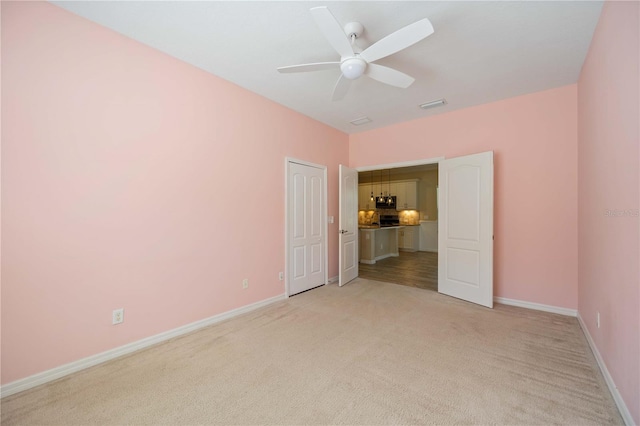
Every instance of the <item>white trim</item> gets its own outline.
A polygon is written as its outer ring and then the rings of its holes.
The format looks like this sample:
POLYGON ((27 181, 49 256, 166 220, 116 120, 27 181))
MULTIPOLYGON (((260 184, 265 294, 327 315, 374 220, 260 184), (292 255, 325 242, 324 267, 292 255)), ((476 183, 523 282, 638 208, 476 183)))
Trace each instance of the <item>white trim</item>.
POLYGON ((330 278, 329 277, 328 284, 333 284, 338 282, 339 280, 339 276, 335 276, 330 278))
POLYGON ((397 253, 393 252, 394 253, 388 253, 378 256, 374 258, 374 263, 377 261, 385 259, 391 257, 397 257, 401 256, 397 253))
POLYGON ((328 179, 327 166, 306 161, 290 157, 285 157, 285 198, 285 228, 284 232, 285 238, 285 298, 290 297, 289 280, 289 241, 288 237, 289 221, 289 164, 293 163, 316 168, 323 170, 323 189, 324 193, 323 202, 323 218, 321 219, 323 224, 325 253, 324 254, 325 261, 324 270, 324 275, 323 280, 325 285, 329 283, 328 278, 328 210, 328 185, 327 181, 328 179))
POLYGON ((257 309, 285 299, 285 295, 283 294, 241 307, 201 320, 152 336, 84 358, 54 368, 4 385, 0 389, 0 394, 2 398, 52 381, 68 375, 148 347, 203 328, 257 309))
MULTIPOLYGON (((376 263, 377 261, 385 259, 391 257, 399 257, 399 253, 386 253, 388 254, 381 255, 374 258, 373 260, 363 259, 362 259, 358 262, 361 263, 372 265, 376 263)), ((405 250, 403 249, 398 249, 401 250, 405 250)))
POLYGON ((541 311, 553 313, 568 316, 577 317, 577 310, 549 305, 542 304, 531 302, 511 299, 500 297, 494 297, 494 302, 514 306, 541 311))
POLYGON ((615 384, 615 383, 608 370, 605 363, 600 354, 589 332, 587 327, 579 313, 578 312, 577 318, 583 332, 600 369, 611 394, 626 425, 631 426, 635 424, 630 412, 627 407, 615 384))
POLYGON ((424 165, 433 164, 437 164, 446 157, 434 157, 434 158, 418 160, 402 162, 376 165, 368 166, 356 167, 355 169, 359 172, 373 171, 378 170, 394 168, 408 167, 424 165))
POLYGON ((494 301, 498 303, 559 314, 568 316, 577 317, 580 326, 592 352, 602 373, 609 390, 626 425, 631 426, 635 424, 631 414, 617 388, 613 379, 608 371, 607 367, 598 350, 582 318, 577 310, 541 304, 498 297, 494 297, 494 301))
POLYGON ((328 236, 329 229, 328 224, 328 173, 327 166, 323 166, 324 174, 323 172, 324 188, 324 198, 323 200, 324 206, 323 210, 324 214, 322 221, 324 228, 324 239, 325 251, 324 256, 325 260, 324 271, 324 279, 325 285, 328 284, 328 264, 329 266, 328 257, 328 251, 329 247, 328 236))

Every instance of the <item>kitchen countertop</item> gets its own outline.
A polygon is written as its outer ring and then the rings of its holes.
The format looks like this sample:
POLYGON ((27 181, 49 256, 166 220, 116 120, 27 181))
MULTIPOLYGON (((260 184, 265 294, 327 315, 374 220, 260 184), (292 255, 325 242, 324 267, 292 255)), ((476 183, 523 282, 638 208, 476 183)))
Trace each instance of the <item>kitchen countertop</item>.
POLYGON ((364 230, 370 230, 389 229, 395 229, 402 228, 406 226, 411 226, 409 225, 387 226, 382 227, 377 225, 374 226, 370 225, 359 225, 359 229, 364 230))

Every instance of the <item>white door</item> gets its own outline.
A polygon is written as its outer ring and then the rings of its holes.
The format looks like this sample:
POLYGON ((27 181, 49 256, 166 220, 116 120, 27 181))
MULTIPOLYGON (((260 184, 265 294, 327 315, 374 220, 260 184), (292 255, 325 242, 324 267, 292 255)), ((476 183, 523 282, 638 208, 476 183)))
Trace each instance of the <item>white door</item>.
POLYGON ((354 279, 358 276, 358 200, 358 171, 341 165, 339 167, 339 178, 340 182, 339 195, 339 287, 354 279))
POLYGON ((293 295, 321 285, 325 284, 325 222, 324 192, 325 188, 324 177, 324 169, 292 162, 289 162, 288 181, 288 273, 289 295, 293 295))
POLYGON ((493 152, 482 153, 439 161, 439 199, 438 292, 492 308, 493 302, 493 152))

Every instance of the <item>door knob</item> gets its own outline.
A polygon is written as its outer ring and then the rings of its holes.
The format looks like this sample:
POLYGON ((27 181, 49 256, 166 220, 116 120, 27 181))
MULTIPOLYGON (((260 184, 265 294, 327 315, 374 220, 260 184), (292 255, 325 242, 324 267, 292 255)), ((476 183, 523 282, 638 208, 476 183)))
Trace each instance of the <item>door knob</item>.
POLYGON ((342 234, 344 234, 348 232, 347 230, 340 230, 339 232, 342 234))

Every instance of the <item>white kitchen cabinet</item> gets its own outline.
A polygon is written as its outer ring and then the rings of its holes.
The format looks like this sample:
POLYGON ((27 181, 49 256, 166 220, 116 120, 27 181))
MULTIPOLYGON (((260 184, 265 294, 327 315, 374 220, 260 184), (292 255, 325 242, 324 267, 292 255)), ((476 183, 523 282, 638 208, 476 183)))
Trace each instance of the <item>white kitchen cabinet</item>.
POLYGON ((433 221, 421 220, 420 224, 419 251, 438 252, 438 221, 433 221))
POLYGON ((407 226, 403 228, 400 228, 398 238, 398 245, 400 250, 413 252, 418 251, 419 244, 420 228, 419 226, 407 226))
POLYGON ((361 210, 366 210, 367 208, 367 199, 365 198, 367 195, 366 190, 367 189, 362 186, 364 185, 359 185, 358 190, 358 209, 361 210))
POLYGON ((359 189, 358 204, 359 210, 372 210, 376 208, 375 200, 382 194, 384 196, 391 195, 396 196, 396 211, 407 210, 417 210, 418 206, 418 199, 417 180, 409 180, 407 181, 397 181, 360 184, 359 189), (370 200, 372 190, 374 195, 374 201, 370 200))
POLYGON ((379 194, 376 194, 376 184, 373 185, 374 197, 374 201, 371 201, 371 197, 372 185, 370 184, 359 184, 359 189, 358 206, 359 210, 375 210, 375 197, 379 194))
POLYGON ((418 208, 418 196, 417 181, 406 182, 406 209, 415 210, 418 208))
POLYGON ((396 195, 396 211, 405 210, 404 204, 405 206, 406 202, 406 182, 397 182, 396 185, 396 193, 393 195, 396 195))
POLYGON ((396 182, 396 211, 407 210, 417 210, 418 206, 418 196, 417 181, 410 180, 412 181, 396 182))

